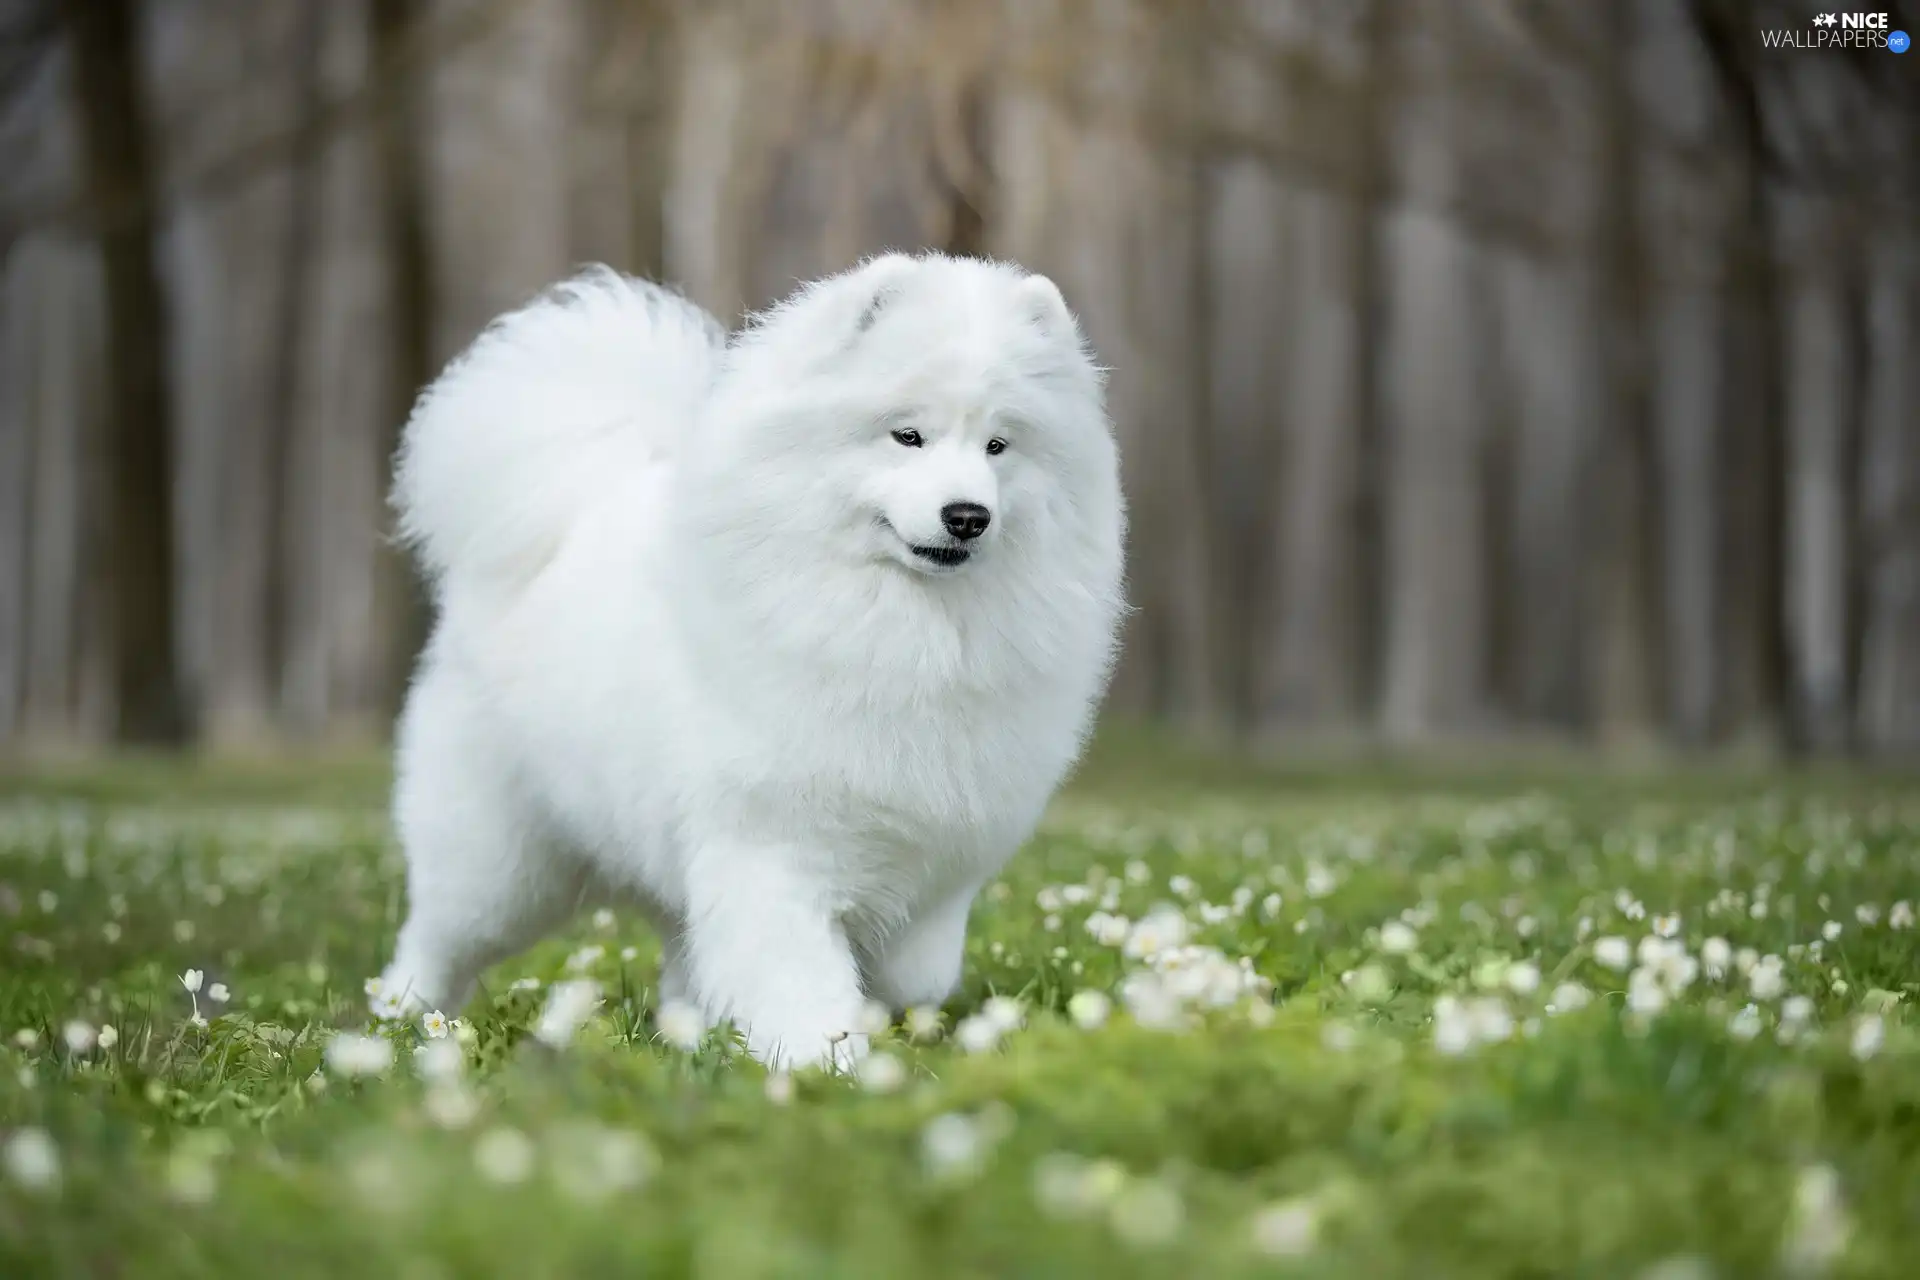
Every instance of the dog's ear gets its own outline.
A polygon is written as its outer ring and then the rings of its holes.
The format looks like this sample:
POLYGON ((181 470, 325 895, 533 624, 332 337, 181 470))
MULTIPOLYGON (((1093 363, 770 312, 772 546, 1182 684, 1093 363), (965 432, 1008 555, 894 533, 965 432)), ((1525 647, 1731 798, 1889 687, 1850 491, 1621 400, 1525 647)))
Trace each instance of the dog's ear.
POLYGON ((1047 275, 1033 274, 1023 279, 1017 287, 1017 295, 1030 319, 1049 335, 1068 338, 1077 337, 1078 327, 1058 286, 1047 275))
POLYGON ((854 322, 855 337, 871 329, 888 304, 898 295, 907 278, 919 265, 912 257, 899 253, 887 253, 866 263, 856 273, 865 302, 854 322))

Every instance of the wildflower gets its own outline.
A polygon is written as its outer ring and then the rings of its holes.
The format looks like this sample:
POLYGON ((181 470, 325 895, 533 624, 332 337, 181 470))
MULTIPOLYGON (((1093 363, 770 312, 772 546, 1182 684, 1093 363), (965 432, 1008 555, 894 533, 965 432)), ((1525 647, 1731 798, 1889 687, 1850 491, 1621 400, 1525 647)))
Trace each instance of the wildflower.
POLYGON ((39 1040, 39 1032, 32 1028, 22 1028, 15 1033, 14 1040, 15 1046, 24 1051, 30 1051, 37 1047, 39 1040))
POLYGON ((1829 942, 1837 940, 1843 931, 1843 925, 1837 920, 1828 920, 1822 927, 1822 936, 1824 940, 1829 942))
POLYGON ((1725 939, 1716 936, 1708 938, 1702 945, 1700 955, 1701 964, 1709 978, 1717 980, 1725 977, 1734 957, 1730 945, 1725 939))
POLYGON ((442 1082, 457 1079, 464 1066, 464 1053, 456 1042, 442 1038, 432 1040, 414 1050, 415 1069, 423 1079, 442 1082))
POLYGON ((1781 1018, 1783 1023, 1797 1027, 1805 1023, 1811 1018, 1813 1011, 1813 1001, 1804 995, 1795 995, 1786 999, 1781 1006, 1781 1018))
POLYGON ((1017 1029, 1024 1023, 1024 1005, 1012 997, 996 996, 989 998, 983 1005, 978 1015, 988 1019, 1003 1035, 1017 1029))
POLYGON ((197 993, 201 990, 204 979, 202 970, 189 968, 180 976, 179 981, 186 991, 191 994, 197 993))
POLYGON ((425 1015, 422 1021, 422 1029, 429 1038, 437 1040, 445 1038, 449 1030, 448 1020, 440 1010, 434 1010, 425 1015))
POLYGON ((98 1034, 92 1026, 83 1021, 75 1020, 68 1022, 63 1029, 63 1039, 70 1054, 81 1056, 90 1052, 98 1041, 98 1034))
POLYGON ((1594 945, 1593 952, 1595 960, 1604 967, 1618 972, 1627 970, 1632 962, 1632 951, 1629 943, 1623 938, 1615 936, 1607 936, 1599 939, 1594 945))
POLYGON ((1651 1016, 1660 1012, 1667 1006, 1669 994, 1652 969, 1642 967, 1634 970, 1629 979, 1628 1006, 1634 1013, 1651 1016))
POLYGON ((1366 1004, 1380 1004, 1391 996, 1393 988, 1391 981, 1384 969, 1376 964, 1367 964, 1353 974, 1349 985, 1358 999, 1366 1004))
POLYGON ((1885 1022, 1879 1015, 1868 1015, 1859 1019, 1855 1027, 1850 1047, 1854 1058, 1865 1060, 1876 1055, 1884 1043, 1885 1035, 1885 1022))
POLYGON ((890 1053, 876 1052, 870 1054, 857 1065, 856 1074, 861 1086, 869 1092, 883 1094, 894 1092, 904 1083, 907 1075, 906 1069, 899 1059, 890 1053))
POLYGON ((1591 1001, 1591 993, 1586 987, 1576 982, 1567 981, 1556 986, 1546 1007, 1549 1013, 1563 1013, 1576 1011, 1586 1006, 1591 1001))
POLYGON ((1678 914, 1655 915, 1650 924, 1654 934, 1662 938, 1669 939, 1675 938, 1679 933, 1681 925, 1681 920, 1678 914))
POLYGON ((605 947, 595 944, 581 948, 570 955, 564 964, 568 972, 584 972, 600 961, 605 953, 605 947))
POLYGON ((29 1191, 50 1192, 57 1190, 60 1182, 60 1160, 58 1148, 44 1129, 29 1127, 17 1130, 9 1136, 0 1152, 0 1163, 14 1182, 29 1191))
POLYGON ((1130 959, 1150 959, 1162 951, 1182 946, 1186 941, 1189 929, 1188 921, 1180 911, 1169 906, 1157 906, 1130 928, 1123 946, 1123 953, 1130 959))
POLYGON ((1861 904, 1856 907, 1855 914, 1856 919, 1861 925, 1871 927, 1878 923, 1880 915, 1879 907, 1875 904, 1861 904))
POLYGON ((922 1154, 923 1162, 930 1176, 943 1179, 970 1176, 978 1171, 984 1160, 986 1142, 977 1123, 964 1115, 948 1113, 937 1117, 927 1125, 922 1134, 922 1154))
POLYGON ((534 1031, 535 1038, 555 1049, 565 1048, 601 1002, 600 987, 591 980, 579 979, 554 984, 534 1031))
POLYGON ((1540 985, 1541 977, 1537 966, 1529 962, 1522 962, 1511 967, 1506 974, 1506 984, 1511 991, 1518 995, 1525 996, 1532 995, 1540 985))
POLYGON ((554 1134, 553 1174, 562 1192, 579 1201, 594 1202, 645 1183, 658 1167, 658 1155, 642 1136, 622 1129, 603 1128, 589 1123, 565 1126, 554 1134))
POLYGON ((943 1024, 941 1012, 936 1006, 922 1005, 908 1009, 905 1016, 905 1027, 910 1037, 917 1041, 931 1040, 937 1038, 941 1031, 943 1024))
POLYGON ((1887 919, 1888 926, 1893 929, 1904 930, 1913 928, 1915 923, 1915 911, 1910 901, 1902 900, 1893 904, 1889 911, 1887 919))
POLYGON ((1749 1003, 1731 1017, 1728 1026, 1729 1032, 1736 1038, 1742 1040, 1752 1040, 1761 1030, 1761 1017, 1757 1005, 1749 1003))
POLYGON ((1314 1200, 1302 1197, 1288 1200, 1272 1205, 1256 1214, 1252 1224, 1253 1244, 1258 1251, 1270 1257, 1298 1257, 1310 1253, 1314 1248, 1318 1231, 1319 1209, 1314 1200))
POLYGON ((381 1075, 392 1065, 393 1047, 390 1041, 382 1038, 351 1033, 339 1033, 329 1041, 326 1050, 327 1065, 334 1073, 349 1077, 381 1075))
POLYGON ((1086 931, 1102 946, 1117 947, 1125 944, 1133 927, 1127 918, 1104 911, 1096 911, 1090 915, 1085 922, 1086 931))
POLYGON ((1176 1188, 1158 1179, 1141 1180, 1127 1186, 1113 1202, 1110 1213, 1110 1224, 1115 1234, 1125 1243, 1138 1247, 1152 1247, 1167 1244, 1178 1236, 1184 1224, 1185 1213, 1184 1204, 1176 1188))
POLYGON ((871 1037, 883 1034, 891 1024, 891 1014, 887 1006, 880 1002, 870 1000, 864 1003, 853 1030, 871 1037))
POLYGON ((230 996, 229 990, 225 984, 216 982, 209 986, 206 993, 209 1000, 216 1004, 225 1004, 229 1002, 230 996))
POLYGON ((1765 1001, 1779 997, 1785 989, 1783 962, 1778 956, 1770 954, 1757 960, 1748 975, 1749 988, 1754 998, 1765 1001))
POLYGON ((1081 1030, 1093 1030, 1103 1025, 1109 1017, 1112 1003, 1108 996, 1096 990, 1082 990, 1069 999, 1067 1006, 1068 1015, 1081 1030))
POLYGON ((112 1024, 104 1024, 97 1030, 95 1041, 97 1047, 103 1051, 111 1050, 118 1043, 118 1032, 112 1024))
POLYGON ((1851 1228, 1841 1200, 1838 1175, 1829 1165, 1815 1165, 1803 1171, 1796 1185, 1793 1206, 1782 1246, 1782 1259, 1790 1270, 1806 1273, 1818 1273, 1827 1270, 1844 1250, 1851 1228))
POLYGON ((490 1181, 506 1185, 524 1182, 532 1173, 536 1153, 532 1142, 522 1132, 512 1128, 496 1128, 481 1136, 474 1146, 474 1159, 479 1172, 490 1181))
POLYGON ((656 1023, 659 1033, 668 1043, 681 1050, 689 1052, 698 1049, 706 1034, 705 1020, 697 1008, 685 1002, 672 1001, 661 1006, 656 1015, 656 1023))
POLYGON ((1171 877, 1168 883, 1169 890, 1182 899, 1191 898, 1196 888, 1195 882, 1189 877, 1184 875, 1176 875, 1171 877))
POLYGON ((593 913, 592 922, 595 928, 602 931, 610 931, 615 927, 616 919, 613 911, 606 908, 600 908, 593 913))
POLYGON ((1390 921, 1381 927, 1379 937, 1379 947, 1383 953, 1391 955, 1403 955, 1412 953, 1418 945, 1418 934, 1408 925, 1399 921, 1390 921))
POLYGON ((980 1013, 963 1019, 955 1029, 954 1040, 965 1053, 974 1054, 989 1052, 997 1047, 1002 1036, 1002 1029, 991 1019, 980 1013))
POLYGON ((480 1107, 479 1101, 469 1089, 455 1080, 437 1082, 427 1093, 424 1105, 428 1119, 438 1127, 449 1130, 465 1129, 477 1117, 480 1107))

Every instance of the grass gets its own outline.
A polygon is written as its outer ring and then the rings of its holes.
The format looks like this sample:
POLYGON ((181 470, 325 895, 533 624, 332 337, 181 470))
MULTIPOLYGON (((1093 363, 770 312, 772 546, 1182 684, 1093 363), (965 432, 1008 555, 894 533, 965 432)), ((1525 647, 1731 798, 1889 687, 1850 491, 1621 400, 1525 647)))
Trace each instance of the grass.
POLYGON ((1420 768, 1283 770, 1123 744, 1104 749, 975 913, 964 986, 929 1039, 896 1028, 864 1076, 774 1080, 723 1042, 684 1052, 655 1036, 656 942, 626 919, 592 920, 500 969, 446 1040, 391 1027, 392 1066, 357 1077, 330 1038, 368 1029, 362 983, 383 961, 402 909, 399 862, 381 821, 378 765, 212 767, 150 762, 12 775, 0 788, 0 1277, 118 1277, 999 1276, 1908 1276, 1920 1251, 1920 1044, 1906 1009, 1920 993, 1920 874, 1920 800, 1892 779, 1701 774, 1655 782, 1527 766, 1479 777, 1420 768), (599 1012, 558 1048, 532 1034, 556 980, 598 982, 599 1012), (1618 938, 1639 954, 1626 972, 1604 964, 1618 938))

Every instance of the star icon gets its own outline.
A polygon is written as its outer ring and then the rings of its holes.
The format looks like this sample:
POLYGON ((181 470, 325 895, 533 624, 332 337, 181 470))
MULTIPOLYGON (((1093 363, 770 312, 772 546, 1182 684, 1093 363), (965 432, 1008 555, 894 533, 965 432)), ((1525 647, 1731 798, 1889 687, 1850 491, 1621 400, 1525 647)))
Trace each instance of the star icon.
POLYGON ((1831 27, 1837 25, 1837 16, 1833 13, 1824 13, 1812 18, 1812 25, 1820 27, 1831 27))

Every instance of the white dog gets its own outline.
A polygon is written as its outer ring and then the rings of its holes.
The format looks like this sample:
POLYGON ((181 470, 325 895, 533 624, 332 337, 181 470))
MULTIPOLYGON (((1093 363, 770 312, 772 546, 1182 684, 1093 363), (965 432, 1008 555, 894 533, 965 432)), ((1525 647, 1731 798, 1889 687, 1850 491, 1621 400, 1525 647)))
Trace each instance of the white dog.
POLYGON ((1047 278, 986 261, 888 255, 798 292, 730 340, 713 317, 667 290, 596 268, 496 322, 423 395, 408 426, 395 480, 403 531, 434 584, 439 615, 399 725, 395 816, 408 863, 409 914, 383 989, 411 1009, 459 1007, 482 969, 529 945, 589 903, 620 900, 645 910, 666 938, 661 994, 742 1029, 754 1056, 779 1067, 858 1057, 869 1000, 897 1008, 945 999, 958 980, 971 900, 1026 839, 1081 747, 1111 666, 1122 599, 1123 506, 1100 374, 1059 291, 1047 278))

